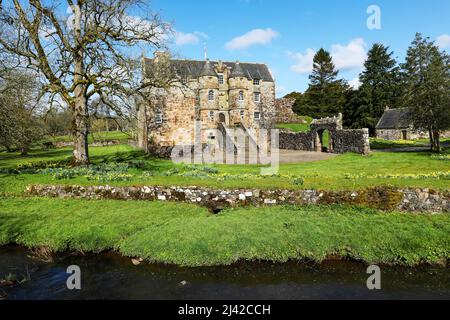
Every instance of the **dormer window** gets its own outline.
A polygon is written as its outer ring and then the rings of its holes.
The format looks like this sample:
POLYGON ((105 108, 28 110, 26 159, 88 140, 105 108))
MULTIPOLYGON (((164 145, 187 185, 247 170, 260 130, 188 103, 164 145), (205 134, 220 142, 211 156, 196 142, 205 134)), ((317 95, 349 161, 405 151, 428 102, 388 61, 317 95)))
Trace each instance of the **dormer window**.
POLYGON ((185 85, 188 83, 188 79, 187 76, 183 76, 181 80, 182 84, 185 85))
POLYGON ((254 102, 258 102, 259 103, 261 99, 260 94, 259 92, 255 92, 254 95, 254 102))
POLYGON ((244 91, 239 91, 239 95, 238 100, 240 101, 244 101, 244 91))
POLYGON ((155 123, 158 124, 162 124, 163 122, 163 116, 161 112, 157 112, 155 115, 155 123))
POLYGON ((210 101, 214 101, 215 99, 214 91, 212 90, 211 89, 208 93, 208 100, 210 101))
POLYGON ((260 80, 258 79, 254 79, 253 82, 254 85, 259 86, 260 84, 260 80))
POLYGON ((218 77, 219 85, 223 85, 224 83, 224 75, 222 74, 218 74, 218 77))

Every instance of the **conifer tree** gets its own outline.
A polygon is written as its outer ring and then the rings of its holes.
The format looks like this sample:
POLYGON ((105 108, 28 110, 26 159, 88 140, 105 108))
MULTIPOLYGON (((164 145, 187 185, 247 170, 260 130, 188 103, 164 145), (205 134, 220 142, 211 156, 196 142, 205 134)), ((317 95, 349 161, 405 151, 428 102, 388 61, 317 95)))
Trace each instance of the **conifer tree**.
POLYGON ((417 33, 412 43, 407 52, 406 62, 402 66, 402 72, 403 84, 405 91, 403 96, 404 106, 408 108, 408 115, 415 128, 419 130, 426 130, 429 132, 430 142, 432 151, 438 152, 441 150, 440 139, 440 135, 442 131, 450 129, 450 58, 448 54, 444 52, 440 52, 438 47, 428 38, 424 38, 421 34, 417 33))
POLYGON ((383 114, 386 107, 393 108, 399 107, 398 102, 399 96, 398 73, 399 75, 397 64, 393 57, 393 52, 389 52, 389 48, 381 44, 375 43, 368 53, 368 57, 364 65, 365 69, 360 75, 361 86, 359 87, 358 104, 355 109, 354 115, 355 127, 363 127, 368 128, 373 132, 378 121, 383 114))
POLYGON ((348 85, 342 80, 337 79, 338 75, 338 71, 336 70, 330 54, 322 48, 316 54, 313 61, 313 71, 309 78, 310 80, 310 85, 304 96, 304 104, 302 109, 300 107, 302 114, 317 118, 335 115, 343 112, 345 101, 345 94, 348 89, 348 85))

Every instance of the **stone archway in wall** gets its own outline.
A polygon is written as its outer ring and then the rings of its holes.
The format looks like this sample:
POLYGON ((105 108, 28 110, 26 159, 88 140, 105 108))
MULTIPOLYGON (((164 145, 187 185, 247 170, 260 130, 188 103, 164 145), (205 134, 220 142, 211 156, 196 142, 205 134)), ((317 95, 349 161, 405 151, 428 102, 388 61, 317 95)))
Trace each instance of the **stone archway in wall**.
POLYGON ((320 127, 316 128, 313 132, 314 141, 314 151, 317 152, 333 153, 334 151, 334 147, 335 131, 331 128, 324 126, 326 127, 320 127))
POLYGON ((318 140, 320 144, 317 148, 320 151, 318 152, 333 153, 333 141, 331 131, 327 129, 317 130, 318 140))

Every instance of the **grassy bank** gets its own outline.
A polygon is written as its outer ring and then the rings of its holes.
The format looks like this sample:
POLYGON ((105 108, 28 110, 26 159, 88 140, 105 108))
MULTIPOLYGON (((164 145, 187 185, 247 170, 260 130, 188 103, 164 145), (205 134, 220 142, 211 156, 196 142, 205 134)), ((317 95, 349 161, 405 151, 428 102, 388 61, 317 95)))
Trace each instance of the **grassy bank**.
POLYGON ((293 132, 309 132, 310 130, 310 124, 308 123, 288 123, 286 124, 276 124, 276 129, 286 129, 293 132))
POLYGON ((46 246, 57 252, 68 251, 98 252, 112 249, 124 255, 141 257, 148 260, 190 266, 229 264, 241 260, 251 261, 260 260, 283 262, 292 259, 309 259, 319 262, 331 254, 372 263, 387 263, 413 265, 425 262, 438 263, 450 258, 450 215, 416 215, 397 213, 384 214, 374 210, 336 206, 332 207, 289 207, 251 208, 225 211, 218 215, 210 215, 205 209, 185 204, 153 202, 88 201, 39 198, 3 198, 0 213, 0 245, 15 243, 29 247, 46 246))
MULTIPOLYGON (((190 166, 176 165, 171 161, 149 158, 141 151, 125 145, 90 148, 91 159, 93 163, 125 163, 138 161, 140 166, 127 170, 131 177, 126 181, 107 181, 111 185, 178 185, 182 186, 191 185, 222 188, 258 188, 345 190, 351 190, 383 185, 399 187, 425 187, 446 190, 450 188, 450 180, 441 174, 450 172, 450 162, 444 158, 440 158, 427 152, 392 152, 374 153, 368 157, 355 154, 346 154, 327 160, 307 163, 289 164, 281 164, 278 176, 263 177, 259 176, 261 167, 256 165, 208 165, 206 169, 215 173, 207 174, 202 171, 206 166, 190 166), (299 184, 297 177, 301 177, 299 184)), ((90 185, 105 184, 82 176, 78 176, 63 180, 57 180, 50 174, 17 174, 5 173, 0 175, 0 194, 9 196, 22 194, 28 184, 67 184, 90 185)), ((68 159, 72 153, 70 148, 45 151, 34 150, 26 158, 14 153, 0 152, 0 170, 8 170, 26 165, 31 165, 45 161, 56 161, 68 159)))

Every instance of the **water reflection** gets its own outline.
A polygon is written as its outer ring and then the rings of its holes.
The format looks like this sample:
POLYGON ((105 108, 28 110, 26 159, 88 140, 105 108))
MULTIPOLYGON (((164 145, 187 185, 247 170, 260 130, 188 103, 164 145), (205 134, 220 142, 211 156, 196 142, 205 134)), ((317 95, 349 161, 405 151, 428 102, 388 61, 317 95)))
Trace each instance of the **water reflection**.
POLYGON ((136 266, 128 259, 112 253, 98 255, 57 257, 53 263, 41 263, 28 257, 29 251, 18 247, 8 247, 0 249, 0 279, 4 279, 9 273, 25 277, 29 273, 31 280, 13 287, 1 287, 7 294, 7 299, 450 299, 450 270, 438 267, 401 268, 397 267, 382 267, 382 291, 369 291, 366 287, 366 266, 351 262, 333 261, 320 264, 291 262, 284 264, 258 263, 244 263, 223 267, 187 268, 146 263, 136 266), (66 268, 70 265, 77 265, 81 267, 82 290, 69 291, 66 287, 66 268))

